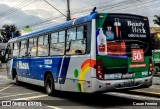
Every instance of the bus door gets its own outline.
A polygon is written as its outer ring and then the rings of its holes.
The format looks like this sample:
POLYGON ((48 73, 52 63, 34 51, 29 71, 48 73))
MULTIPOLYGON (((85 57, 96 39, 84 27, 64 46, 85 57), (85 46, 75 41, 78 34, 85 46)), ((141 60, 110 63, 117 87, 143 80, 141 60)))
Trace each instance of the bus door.
POLYGON ((27 42, 26 44, 27 41, 26 40, 22 40, 20 43, 19 57, 21 58, 17 59, 18 67, 19 76, 23 77, 21 78, 22 80, 20 81, 27 82, 27 77, 28 79, 27 75, 28 77, 29 65, 27 53, 26 50, 27 52, 27 45, 26 47, 27 42))
POLYGON ((32 83, 30 84, 34 84, 38 85, 39 75, 38 74, 41 69, 41 64, 42 66, 43 61, 41 61, 37 59, 36 59, 30 55, 28 55, 28 57, 29 69, 27 73, 28 73, 27 79, 28 78, 30 79, 28 80, 32 83))
POLYGON ((29 65, 29 69, 27 73, 27 78, 29 79, 28 83, 29 82, 32 84, 37 84, 38 86, 38 78, 37 74, 38 76, 38 71, 39 67, 41 64, 38 59, 39 58, 35 58, 37 54, 37 38, 36 37, 34 38, 30 38, 28 41, 28 48, 27 52, 28 50, 27 56, 27 60, 29 65))
POLYGON ((11 57, 11 49, 10 45, 8 45, 6 50, 5 53, 6 64, 7 70, 7 77, 10 79, 12 79, 12 73, 13 59, 11 57))
POLYGON ((74 72, 76 68, 79 68, 78 71, 81 71, 80 67, 83 62, 87 59, 90 58, 89 55, 85 55, 86 51, 86 38, 87 38, 85 33, 86 31, 86 26, 81 26, 77 27, 74 27, 67 30, 67 34, 66 45, 65 55, 62 61, 62 69, 60 73, 60 79, 59 83, 61 84, 61 90, 72 91, 77 91, 77 88, 75 88, 75 82, 78 82, 78 78, 74 76, 74 72))

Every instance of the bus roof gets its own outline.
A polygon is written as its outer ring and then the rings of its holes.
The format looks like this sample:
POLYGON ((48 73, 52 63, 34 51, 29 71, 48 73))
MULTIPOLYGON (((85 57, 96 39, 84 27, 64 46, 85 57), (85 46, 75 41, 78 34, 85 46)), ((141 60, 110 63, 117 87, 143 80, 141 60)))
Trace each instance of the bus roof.
MULTIPOLYGON (((24 35, 14 38, 10 39, 8 42, 8 43, 13 42, 19 40, 25 39, 36 36, 42 34, 53 31, 69 27, 69 26, 76 25, 90 21, 93 19, 96 19, 97 14, 101 14, 102 13, 93 12, 92 14, 92 11, 90 15, 89 15, 78 18, 68 21, 64 22, 65 23, 58 24, 48 28, 44 29, 29 33, 29 34, 24 35)), ((146 18, 146 17, 138 15, 131 14, 121 13, 103 13, 105 14, 114 15, 112 16, 117 15, 130 16, 134 17, 132 16, 136 17, 141 18, 146 18)))
POLYGON ((14 38, 10 39, 8 42, 8 43, 13 42, 19 40, 25 39, 36 36, 40 34, 42 34, 53 31, 58 30, 64 28, 66 28, 73 25, 77 25, 81 23, 85 23, 86 22, 91 21, 91 20, 96 18, 97 13, 92 14, 90 17, 90 15, 84 16, 79 18, 64 22, 65 23, 58 24, 51 27, 49 27, 45 29, 40 30, 33 32, 32 32, 28 34, 24 35, 14 38))

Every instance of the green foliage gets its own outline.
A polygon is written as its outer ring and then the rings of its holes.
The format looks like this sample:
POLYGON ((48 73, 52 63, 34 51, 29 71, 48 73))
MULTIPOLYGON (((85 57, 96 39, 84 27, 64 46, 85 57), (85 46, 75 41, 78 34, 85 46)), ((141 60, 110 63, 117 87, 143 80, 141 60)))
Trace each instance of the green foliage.
POLYGON ((160 26, 160 16, 156 15, 153 17, 157 18, 153 20, 154 24, 156 24, 160 26))
POLYGON ((3 42, 4 43, 8 42, 9 39, 12 38, 12 34, 17 35, 19 36, 20 34, 18 30, 17 32, 17 27, 14 25, 9 25, 5 24, 5 26, 4 24, 0 30, 1 36, 3 37, 1 41, 0 42, 1 44, 3 42))

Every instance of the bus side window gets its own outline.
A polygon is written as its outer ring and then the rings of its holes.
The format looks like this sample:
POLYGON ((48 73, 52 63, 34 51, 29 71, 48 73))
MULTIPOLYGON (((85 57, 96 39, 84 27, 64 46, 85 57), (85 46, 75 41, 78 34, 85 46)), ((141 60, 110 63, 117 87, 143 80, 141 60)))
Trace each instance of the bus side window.
POLYGON ((59 49, 57 45, 58 45, 58 32, 54 32, 56 33, 51 33, 51 37, 50 46, 50 53, 51 57, 53 55, 59 55, 58 49, 59 51, 59 49))
POLYGON ((48 41, 49 37, 50 36, 46 35, 44 37, 44 41, 43 46, 44 52, 43 56, 48 56, 49 54, 49 39, 48 41))
POLYGON ((13 43, 13 57, 19 57, 19 46, 20 42, 17 42, 13 43))
POLYGON ((60 31, 59 33, 57 32, 51 34, 51 38, 50 49, 50 55, 64 55, 65 43, 65 31, 60 31))
POLYGON ((60 30, 58 37, 59 37, 58 40, 59 41, 57 45, 57 49, 58 55, 64 55, 65 45, 65 30, 61 31, 60 30))
POLYGON ((28 47, 28 56, 30 54, 31 57, 35 57, 36 56, 37 48, 37 38, 30 38, 28 42, 29 42, 28 47))
POLYGON ((43 51, 43 44, 44 36, 39 36, 38 39, 38 56, 43 56, 44 52, 43 51))
POLYGON ((72 31, 72 34, 68 34, 70 35, 67 37, 71 37, 67 39, 73 39, 68 41, 69 45, 69 50, 66 49, 66 54, 72 55, 75 54, 85 54, 86 50, 86 37, 84 37, 84 26, 80 26, 78 27, 72 31))
POLYGON ((44 36, 39 36, 38 39, 38 56, 48 56, 49 49, 47 48, 49 47, 48 42, 48 35, 42 35, 44 36))
POLYGON ((19 56, 22 57, 26 56, 26 40, 24 40, 20 42, 20 52, 19 56))
POLYGON ((77 28, 77 39, 83 39, 84 37, 84 27, 82 26, 78 27, 77 28))
POLYGON ((75 50, 71 49, 72 44, 76 39, 76 27, 72 28, 71 28, 67 30, 66 43, 66 54, 75 54, 75 50))

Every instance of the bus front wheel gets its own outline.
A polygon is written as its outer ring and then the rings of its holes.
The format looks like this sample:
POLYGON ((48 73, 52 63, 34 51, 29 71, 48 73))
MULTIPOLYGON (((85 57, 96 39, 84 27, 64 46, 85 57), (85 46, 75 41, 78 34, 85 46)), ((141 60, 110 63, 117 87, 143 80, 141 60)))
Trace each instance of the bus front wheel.
POLYGON ((54 91, 55 91, 54 84, 54 80, 51 74, 49 74, 46 76, 45 83, 45 89, 47 94, 49 95, 53 95, 54 91))

